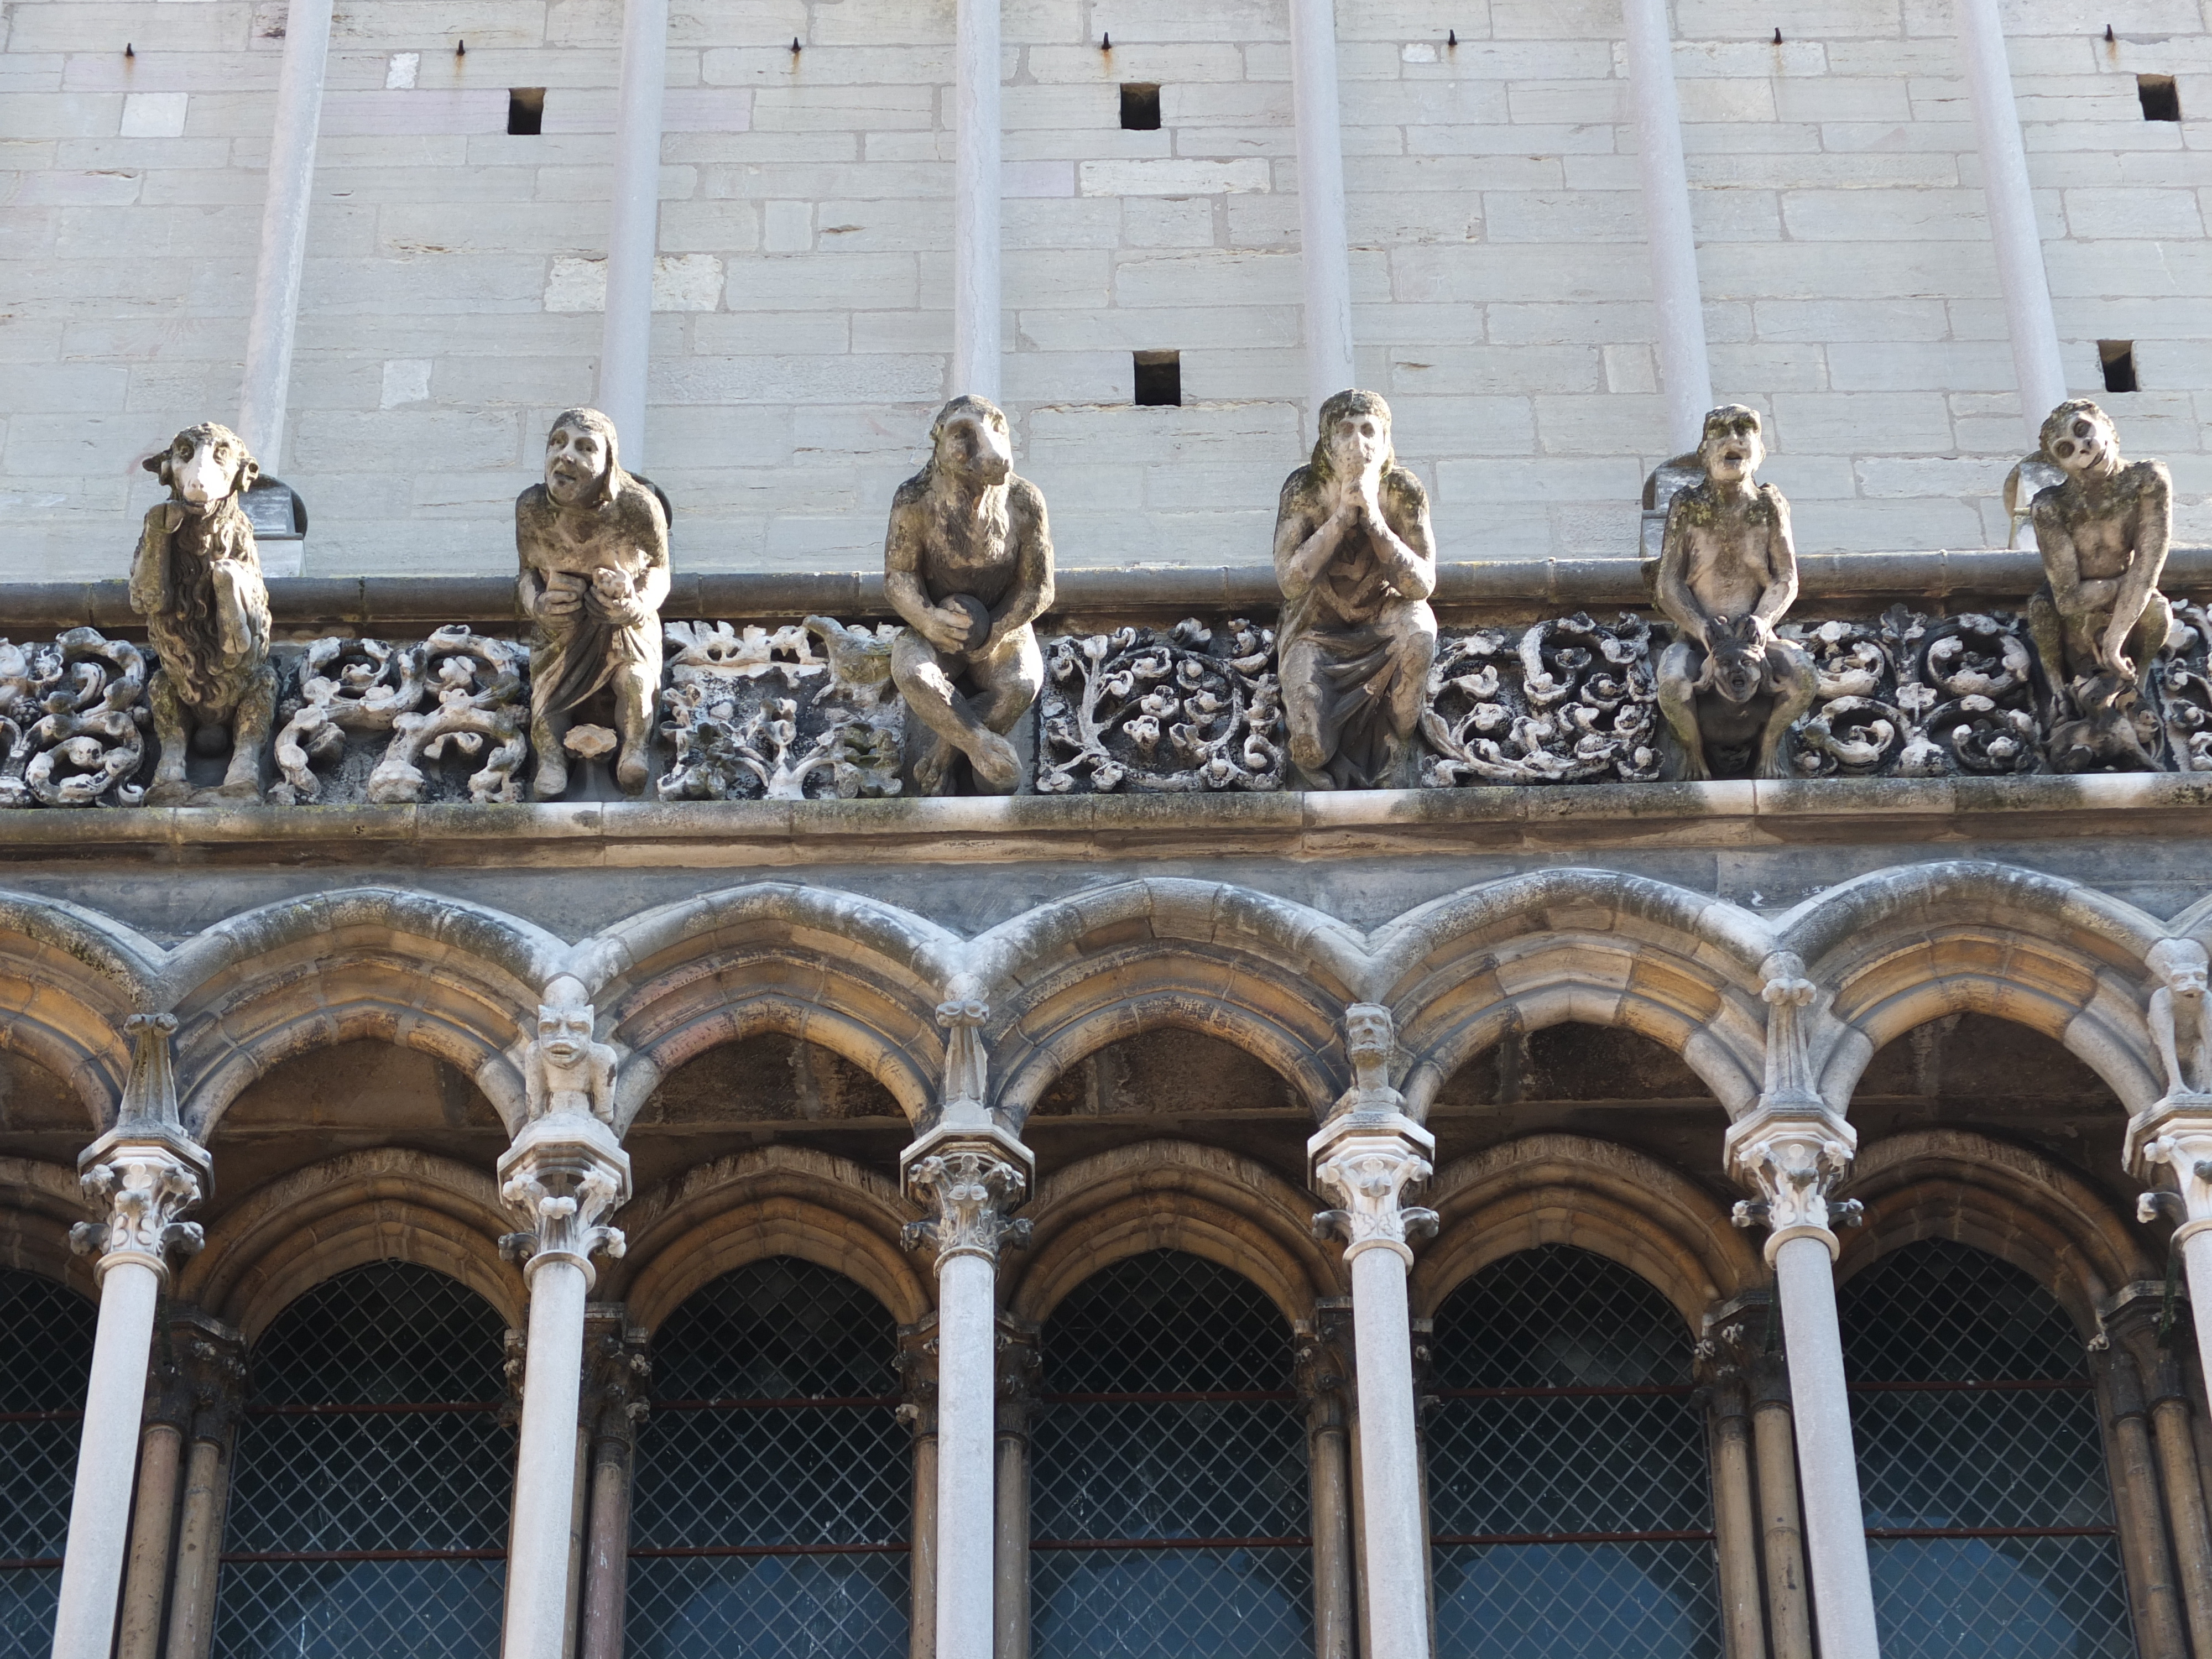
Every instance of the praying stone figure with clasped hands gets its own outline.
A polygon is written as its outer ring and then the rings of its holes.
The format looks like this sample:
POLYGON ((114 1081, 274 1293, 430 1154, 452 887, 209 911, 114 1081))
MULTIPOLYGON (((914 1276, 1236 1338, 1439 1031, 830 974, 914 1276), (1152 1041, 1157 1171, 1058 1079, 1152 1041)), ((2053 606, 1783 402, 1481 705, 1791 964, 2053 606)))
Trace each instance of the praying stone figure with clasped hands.
POLYGON ((2033 496, 2032 520, 2046 578, 2027 607, 2029 627, 2052 693, 2051 754, 2055 769, 2073 773, 2105 761, 2136 769, 2155 769, 2158 763, 2142 746, 2133 717, 2174 625, 2172 606, 2158 589, 2171 533, 2172 483, 2166 466, 2156 460, 2127 462, 2120 456, 2114 425, 2097 404, 2076 398, 2054 408, 2040 428, 2044 454, 2064 478, 2033 496))
POLYGON ((544 482, 524 490, 516 501, 519 607, 534 623, 530 642, 533 795, 540 800, 557 799, 568 786, 565 745, 576 709, 604 687, 611 687, 619 750, 614 777, 625 793, 638 794, 647 781, 662 659, 659 608, 670 588, 667 510, 657 489, 619 465, 616 430, 608 417, 593 409, 572 409, 557 416, 547 440, 544 482))
POLYGON ((890 676, 920 730, 909 727, 908 765, 919 793, 954 793, 963 756, 979 793, 1011 794, 1020 786, 1021 762, 1007 736, 1032 706, 1043 684, 1043 660, 1032 623, 1054 599, 1054 562, 1045 501, 1035 485, 1013 473, 1006 417, 988 399, 966 395, 945 404, 931 428, 931 459, 895 495, 885 540, 885 586, 890 603, 906 623, 891 646, 890 676))
POLYGON ((1809 707, 1818 690, 1818 674, 1808 652, 1773 632, 1795 599, 1799 581, 1787 501, 1775 487, 1756 483, 1754 474, 1765 458, 1760 416, 1747 405, 1725 405, 1706 414, 1697 458, 1705 477, 1674 495, 1668 512, 1656 579, 1656 602, 1678 631, 1656 670, 1657 703, 1680 744, 1680 778, 1697 781, 1735 770, 1747 759, 1752 775, 1771 781, 1789 776, 1784 746, 1790 727, 1809 707))
POLYGON ((1437 583, 1433 538, 1425 491, 1414 474, 1395 464, 1388 404, 1373 392, 1351 390, 1329 397, 1320 411, 1318 438, 1310 462, 1290 475, 1281 490, 1274 544, 1275 568, 1284 602, 1278 634, 1279 671, 1292 759, 1301 787, 1314 789, 1410 787, 1413 747, 1437 647, 1437 623, 1427 600, 1437 583))

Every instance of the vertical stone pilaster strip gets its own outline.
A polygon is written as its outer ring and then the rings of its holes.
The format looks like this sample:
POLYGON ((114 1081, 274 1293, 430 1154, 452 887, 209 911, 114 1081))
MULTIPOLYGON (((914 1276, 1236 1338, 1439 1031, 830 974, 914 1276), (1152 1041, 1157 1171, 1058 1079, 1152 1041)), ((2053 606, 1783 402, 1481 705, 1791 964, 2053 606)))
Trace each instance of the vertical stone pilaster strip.
POLYGON ((2160 1465, 2169 1532, 2176 1560, 2192 1650, 2200 1656, 2212 1654, 2212 1528, 2209 1528, 2205 1498, 2196 1461, 2191 1410, 2179 1364, 2171 1353, 2160 1353, 2151 1371, 2149 1413, 2153 1440, 2160 1465))
POLYGON ((936 1340, 933 1319, 900 1330, 897 1366, 904 1382, 905 1397, 898 1413, 914 1434, 913 1496, 910 1524, 910 1620, 908 1659, 933 1659, 936 1649, 936 1601, 939 1558, 936 1548, 938 1448, 936 1340))
POLYGON ((192 1411, 191 1390, 168 1340, 158 1342, 148 1380, 145 1427, 142 1436, 137 1490, 117 1647, 117 1659, 159 1659, 161 1629, 170 1588, 169 1578, 184 1444, 192 1411))
POLYGON ((2116 1343, 2092 1361, 2107 1439, 2124 1568, 2130 1587, 2138 1642, 2144 1659, 2180 1659, 2189 1650, 2139 1372, 2130 1354, 2116 1343))
POLYGON ((1667 441, 1674 453, 1696 447, 1704 416, 1714 402, 1682 138, 1668 0, 1625 0, 1624 21, 1647 241, 1658 325, 1658 365, 1668 426, 1667 441))
POLYGON ((667 58, 668 0, 624 0, 611 210, 608 233, 605 304, 597 395, 600 410, 610 416, 622 439, 623 462, 634 469, 642 465, 647 453, 647 408, 667 58))
POLYGON ((1774 1659, 1812 1659, 1810 1616, 1794 1431, 1791 1419, 1786 1366, 1779 1358, 1767 1354, 1754 1361, 1752 1370, 1752 1424, 1758 1474, 1760 1534, 1768 1613, 1768 1635, 1774 1659))
POLYGON ((1719 1324, 1698 1343, 1697 1364, 1708 1436, 1709 1466, 1726 1659, 1766 1659, 1767 1650, 1761 1597, 1745 1368, 1753 1346, 1750 1328, 1741 1320, 1719 1324))
POLYGON ((1289 11, 1307 374, 1309 418, 1316 420, 1327 398, 1357 385, 1348 263, 1348 236, 1343 167, 1335 14, 1332 0, 1290 0, 1289 11))
POLYGON ((189 1316, 174 1328, 179 1362, 191 1389, 192 1404, 165 1650, 166 1659, 207 1659, 211 1650, 213 1618, 228 1491, 229 1462, 245 1392, 246 1373, 242 1334, 204 1316, 189 1316))
POLYGON ((1348 1346, 1350 1340, 1348 1307, 1317 1305, 1312 1327, 1303 1336, 1297 1356, 1297 1385, 1307 1411, 1314 1564, 1315 1659, 1352 1659, 1357 1618, 1353 1580, 1347 1395, 1353 1386, 1348 1346))
POLYGON ((619 1305, 587 1314, 587 1366, 583 1417, 589 1443, 589 1470, 579 1647, 580 1659, 622 1659, 635 1429, 649 1410, 646 1392, 651 1365, 644 1351, 643 1333, 625 1328, 623 1310, 619 1305))
POLYGON ((955 167, 953 216, 953 347, 949 396, 973 395, 1000 401, 1001 373, 1001 0, 956 0, 955 167))

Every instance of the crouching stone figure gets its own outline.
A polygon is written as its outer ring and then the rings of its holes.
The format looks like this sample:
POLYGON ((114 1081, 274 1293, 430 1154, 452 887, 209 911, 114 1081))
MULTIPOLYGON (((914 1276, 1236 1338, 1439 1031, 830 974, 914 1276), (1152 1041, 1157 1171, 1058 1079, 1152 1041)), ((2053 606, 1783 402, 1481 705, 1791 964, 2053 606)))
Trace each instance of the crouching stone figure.
POLYGON ((918 793, 955 793, 963 757, 979 793, 1012 794, 1020 784, 1021 763, 1008 734, 1032 706, 1042 685, 1043 664, 1032 623, 1053 601, 1054 562, 1045 501, 1035 485, 1012 473, 1008 425, 1003 413, 987 399, 966 395, 945 404, 931 428, 931 459, 896 491, 885 540, 885 590, 905 624, 892 645, 890 672, 912 716, 908 767, 918 793))
POLYGON ((1657 668, 1657 700, 1680 749, 1680 778, 1707 780, 1747 752, 1753 775, 1773 781, 1789 776, 1784 744, 1790 726, 1810 706, 1819 685, 1810 653, 1773 632, 1797 595, 1798 577, 1788 504, 1778 489, 1755 483, 1754 473, 1765 458, 1760 416, 1749 407, 1727 404, 1706 414, 1697 459, 1705 477, 1674 495, 1668 509, 1656 580, 1656 602, 1678 630, 1657 668))
POLYGON ((1395 463, 1388 404, 1373 392, 1353 390, 1331 396, 1320 410, 1319 435, 1310 462, 1290 475, 1281 490, 1274 546, 1275 569, 1284 601, 1278 635, 1279 670, 1292 760, 1303 787, 1318 789, 1411 787, 1412 742, 1425 702, 1437 645, 1437 623, 1427 601, 1437 582, 1433 537, 1425 492, 1415 475, 1395 463))
POLYGON ((161 757, 145 799, 149 805, 181 805, 193 794, 186 776, 188 749, 215 756, 228 744, 230 757, 218 797, 258 799, 263 753, 269 743, 276 702, 276 674, 269 661, 271 619, 253 532, 240 503, 259 468, 239 435, 222 425, 204 422, 179 432, 168 447, 143 464, 169 488, 170 499, 149 510, 131 572, 127 597, 133 611, 144 617, 158 665, 148 693, 161 757))

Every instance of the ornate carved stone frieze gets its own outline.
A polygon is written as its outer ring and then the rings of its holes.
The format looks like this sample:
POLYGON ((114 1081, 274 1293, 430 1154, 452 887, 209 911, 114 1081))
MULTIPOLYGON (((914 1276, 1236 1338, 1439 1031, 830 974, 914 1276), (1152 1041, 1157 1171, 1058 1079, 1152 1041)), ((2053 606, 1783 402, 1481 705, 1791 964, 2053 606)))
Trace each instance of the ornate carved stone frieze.
POLYGON ((1657 702, 1650 661, 1650 625, 1643 618, 1626 612, 1608 626, 1581 612, 1566 618, 1547 619, 1516 632, 1484 629, 1446 636, 1430 672, 1421 730, 1432 753, 1421 769, 1425 785, 1568 783, 1598 780, 1647 781, 1658 777, 1662 758, 1659 745, 1657 702))
POLYGON ((1281 689, 1273 664, 1273 632, 1242 618, 1231 618, 1219 634, 1191 617, 1166 630, 1127 627, 1109 634, 1054 638, 1048 646, 1036 786, 1042 793, 1188 793, 1210 790, 1276 791, 1285 787, 1281 689))
POLYGON ((0 806, 137 805, 144 802, 146 788, 137 781, 148 758, 147 659, 137 647, 105 637, 89 627, 69 629, 51 644, 16 645, 0 640, 0 806))
POLYGON ((166 1278, 171 1253, 194 1254, 204 1243, 201 1227, 180 1218, 208 1192, 212 1174, 207 1152, 184 1133, 179 1120, 170 1048, 177 1019, 167 1013, 132 1015, 125 1024, 133 1042, 132 1067, 116 1125, 81 1153, 78 1169, 84 1195, 103 1218, 72 1226, 70 1243, 76 1254, 97 1255, 96 1271, 101 1275, 120 1261, 138 1261, 166 1278))
POLYGON ((1799 729, 1795 771, 1806 777, 1989 775, 2034 771, 2041 763, 2044 730, 2033 699, 2032 645, 2024 622, 2006 613, 1972 613, 1938 620, 1896 605, 1878 619, 1786 625, 1780 632, 1809 650, 1819 680, 1814 702, 1799 729))

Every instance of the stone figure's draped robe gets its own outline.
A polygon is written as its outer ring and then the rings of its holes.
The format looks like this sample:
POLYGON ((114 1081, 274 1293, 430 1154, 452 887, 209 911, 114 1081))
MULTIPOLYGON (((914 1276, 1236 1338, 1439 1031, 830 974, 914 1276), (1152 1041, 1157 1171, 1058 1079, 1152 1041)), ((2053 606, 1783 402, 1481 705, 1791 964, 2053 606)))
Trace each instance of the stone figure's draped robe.
POLYGON ((1340 788, 1373 788, 1381 781, 1390 759, 1390 702, 1403 675, 1427 671, 1426 656, 1408 647, 1408 635, 1426 634, 1426 604, 1398 594, 1365 533, 1351 532, 1303 596, 1285 605, 1277 643, 1283 657, 1301 643, 1312 647, 1320 698, 1320 743, 1328 758, 1325 769, 1340 788))

